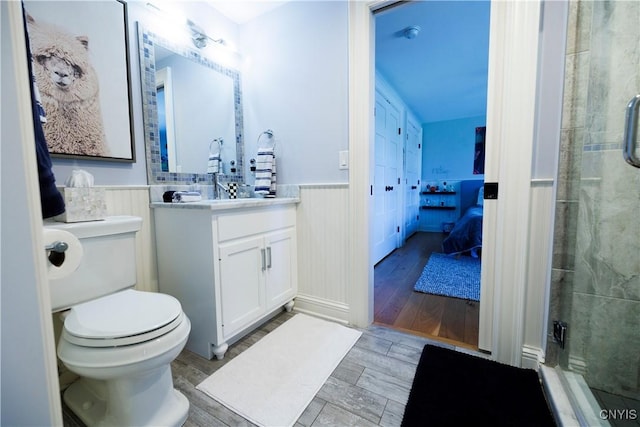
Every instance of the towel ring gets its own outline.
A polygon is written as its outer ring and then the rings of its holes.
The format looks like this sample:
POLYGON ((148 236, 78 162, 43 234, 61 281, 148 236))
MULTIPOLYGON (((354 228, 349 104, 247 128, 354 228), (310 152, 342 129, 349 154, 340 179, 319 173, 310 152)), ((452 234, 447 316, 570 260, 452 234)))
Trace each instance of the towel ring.
POLYGON ((222 146, 224 141, 223 142, 223 137, 218 137, 220 138, 216 138, 210 142, 209 147, 209 152, 211 152, 211 148, 213 143, 217 143, 218 147, 218 151, 221 151, 222 146))
POLYGON ((271 147, 275 149, 276 142, 274 137, 274 133, 271 129, 267 129, 267 130, 261 133, 258 137, 257 142, 257 147, 261 147, 260 143, 262 139, 262 137, 266 135, 268 137, 268 141, 270 141, 270 143, 266 143, 268 144, 261 146, 265 148, 271 147))

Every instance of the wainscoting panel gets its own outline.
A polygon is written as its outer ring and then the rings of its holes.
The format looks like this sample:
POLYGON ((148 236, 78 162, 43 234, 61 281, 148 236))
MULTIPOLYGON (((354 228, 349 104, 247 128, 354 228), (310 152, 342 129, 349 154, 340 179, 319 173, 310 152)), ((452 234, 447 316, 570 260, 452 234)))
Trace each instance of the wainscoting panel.
POLYGON ((157 292, 158 288, 158 280, 157 275, 155 241, 153 230, 153 219, 149 205, 149 190, 148 186, 106 186, 106 195, 107 215, 132 215, 141 217, 143 221, 141 230, 136 235, 137 282, 136 289, 140 290, 157 292))
POLYGON ((295 309, 346 323, 349 319, 348 288, 348 271, 349 266, 348 251, 349 246, 348 235, 348 184, 313 184, 315 185, 300 185, 300 203, 297 210, 298 279, 298 296, 295 309))

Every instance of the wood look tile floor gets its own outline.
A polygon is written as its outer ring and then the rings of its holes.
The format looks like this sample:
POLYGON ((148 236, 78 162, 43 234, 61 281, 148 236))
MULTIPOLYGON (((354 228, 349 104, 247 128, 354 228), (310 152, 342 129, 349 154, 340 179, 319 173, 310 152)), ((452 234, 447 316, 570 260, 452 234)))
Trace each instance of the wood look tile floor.
MULTIPOLYGON (((442 233, 415 233, 403 248, 397 249, 375 267, 375 323, 362 331, 362 336, 334 371, 297 421, 296 426, 400 426, 417 365, 424 345, 428 343, 476 354, 477 343, 478 305, 454 298, 448 298, 414 292, 413 287, 431 253, 440 251, 442 233)), ((186 396, 190 403, 189 416, 184 426, 252 426, 252 423, 233 412, 195 388, 199 383, 295 314, 295 308, 293 313, 282 312, 230 347, 223 360, 207 360, 187 350, 183 351, 172 364, 174 386, 186 396)), ((63 405, 64 425, 68 427, 83 427, 82 423, 63 405)))
POLYGON ((475 350, 478 348, 479 315, 479 302, 416 292, 413 288, 432 252, 442 252, 442 240, 446 235, 440 233, 418 232, 411 236, 403 247, 396 249, 374 267, 374 323, 381 325, 475 350))
MULTIPOLYGON (((450 348, 455 346, 377 325, 361 330, 363 334, 334 371, 297 421, 295 426, 399 426, 401 422, 417 365, 424 345, 428 343, 450 348)), ((223 360, 207 360, 187 350, 183 351, 172 364, 174 386, 186 396, 190 403, 189 415, 185 426, 252 426, 252 423, 233 412, 195 388, 199 383, 294 315, 296 311, 292 313, 282 312, 272 319, 230 347, 223 360)), ((65 426, 83 426, 74 416, 64 407, 65 426)))

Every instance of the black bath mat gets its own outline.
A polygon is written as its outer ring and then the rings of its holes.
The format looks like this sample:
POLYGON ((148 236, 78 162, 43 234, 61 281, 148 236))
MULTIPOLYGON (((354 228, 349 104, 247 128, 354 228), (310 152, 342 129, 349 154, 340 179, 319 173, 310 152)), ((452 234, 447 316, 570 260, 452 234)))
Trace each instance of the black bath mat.
POLYGON ((501 426, 556 426, 555 422, 546 400, 536 370, 518 368, 436 346, 426 345, 423 350, 406 407, 402 423, 403 427, 424 426, 463 426, 480 425, 501 426))

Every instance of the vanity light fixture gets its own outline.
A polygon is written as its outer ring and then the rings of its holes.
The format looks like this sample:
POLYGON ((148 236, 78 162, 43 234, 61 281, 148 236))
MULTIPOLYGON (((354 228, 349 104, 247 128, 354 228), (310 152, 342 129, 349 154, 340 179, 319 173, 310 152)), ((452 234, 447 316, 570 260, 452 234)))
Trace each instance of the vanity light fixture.
POLYGON ((164 20, 168 21, 175 25, 184 27, 185 23, 194 46, 199 49, 202 49, 206 47, 209 41, 219 45, 227 47, 227 43, 223 38, 215 39, 207 35, 203 28, 199 26, 189 19, 182 16, 178 11, 174 10, 168 11, 151 2, 147 2, 146 6, 158 14, 162 16, 164 20))
MULTIPOLYGON (((164 9, 152 2, 147 2, 146 6, 156 14, 162 18, 164 26, 161 32, 166 33, 169 27, 174 28, 179 31, 175 31, 176 35, 172 40, 181 43, 189 43, 189 39, 197 49, 205 49, 208 45, 222 47, 232 55, 240 57, 239 53, 233 44, 222 38, 213 38, 208 35, 203 28, 181 14, 179 9, 172 8, 171 10, 164 9)), ((236 59, 231 55, 228 62, 235 63, 236 59)))
POLYGON ((225 40, 221 38, 219 39, 215 39, 208 36, 203 29, 190 20, 187 20, 187 25, 191 32, 191 37, 194 44, 199 50, 207 46, 207 42, 210 41, 219 45, 226 46, 225 40))

